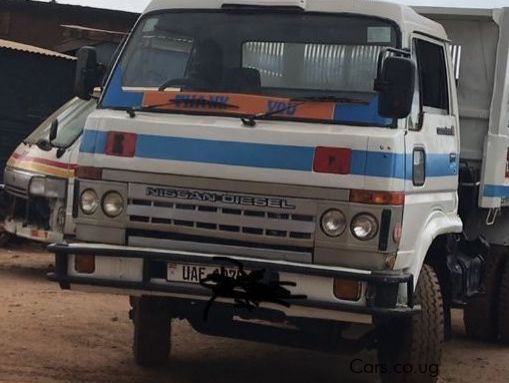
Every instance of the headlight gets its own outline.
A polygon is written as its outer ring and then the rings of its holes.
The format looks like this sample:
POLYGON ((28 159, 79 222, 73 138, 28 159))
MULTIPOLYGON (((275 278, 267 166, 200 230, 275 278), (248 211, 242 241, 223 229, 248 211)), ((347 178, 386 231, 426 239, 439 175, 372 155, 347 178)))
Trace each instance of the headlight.
POLYGON ((99 205, 99 199, 96 192, 95 191, 91 189, 87 189, 81 194, 80 203, 81 209, 86 215, 90 215, 94 213, 97 209, 99 205))
POLYGON ((32 196, 44 197, 48 198, 61 199, 65 198, 66 192, 66 188, 67 184, 65 180, 56 178, 46 177, 33 177, 30 182, 29 190, 29 194, 32 196))
POLYGON ((44 196, 46 191, 46 182, 45 178, 37 177, 33 177, 30 182, 29 191, 30 195, 35 196, 44 196))
POLYGON ((378 233, 378 223, 377 219, 373 216, 369 214, 359 214, 352 220, 351 227, 352 234, 358 239, 362 241, 372 240, 378 233))
POLYGON ((108 192, 104 197, 102 203, 102 208, 104 213, 108 216, 113 218, 119 216, 123 212, 124 208, 124 202, 122 197, 119 193, 115 192, 108 192))
POLYGON ((346 218, 344 214, 339 210, 332 209, 326 212, 322 217, 321 222, 321 226, 324 233, 328 236, 333 237, 337 237, 341 235, 345 231, 347 224, 346 218))

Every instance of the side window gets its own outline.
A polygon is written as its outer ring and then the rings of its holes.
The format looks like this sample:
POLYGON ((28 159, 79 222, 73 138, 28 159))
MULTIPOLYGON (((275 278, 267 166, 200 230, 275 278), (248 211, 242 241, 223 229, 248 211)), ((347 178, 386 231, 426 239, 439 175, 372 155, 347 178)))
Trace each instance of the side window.
POLYGON ((437 112, 445 114, 449 114, 449 105, 448 82, 444 47, 424 40, 416 39, 415 44, 417 55, 417 59, 419 74, 419 80, 421 92, 421 101, 424 112, 431 107, 431 112, 437 112))

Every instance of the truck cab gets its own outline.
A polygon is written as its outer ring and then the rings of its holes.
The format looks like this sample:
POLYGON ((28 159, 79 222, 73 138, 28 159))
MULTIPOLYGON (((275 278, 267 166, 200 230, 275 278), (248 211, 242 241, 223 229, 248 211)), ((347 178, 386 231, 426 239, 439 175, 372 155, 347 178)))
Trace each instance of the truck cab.
MULTIPOLYGON (((459 184, 467 184, 461 158, 460 119, 457 85, 459 64, 451 53, 455 51, 443 25, 401 5, 373 1, 281 0, 190 1, 154 0, 141 17, 110 74, 97 110, 87 120, 79 155, 75 199, 78 244, 54 244, 57 268, 50 277, 66 289, 114 292, 131 296, 135 360, 142 365, 164 364, 169 354, 170 321, 185 318, 198 332, 293 345, 298 333, 282 330, 274 337, 274 327, 255 326, 250 320, 297 326, 310 347, 329 346, 334 351, 352 351, 349 346, 378 348, 383 382, 435 382, 438 376, 418 369, 418 365, 438 366, 450 307, 466 304, 481 291, 486 256, 479 250, 465 253, 458 244, 468 247, 458 209, 460 204, 459 184), (409 374, 398 373, 394 367, 406 363, 414 370, 409 374), (358 327, 363 331, 352 341, 347 334, 358 327)), ((77 94, 86 100, 98 77, 94 50, 83 49, 78 60, 77 94)), ((486 185, 474 210, 498 214, 486 200, 486 185)), ((473 183, 480 186, 494 170, 481 160, 484 171, 473 183)))

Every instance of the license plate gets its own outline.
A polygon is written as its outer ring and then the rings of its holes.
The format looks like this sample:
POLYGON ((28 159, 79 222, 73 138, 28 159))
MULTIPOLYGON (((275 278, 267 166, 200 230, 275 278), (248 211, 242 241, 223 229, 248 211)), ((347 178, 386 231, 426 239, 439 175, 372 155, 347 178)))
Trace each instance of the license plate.
MULTIPOLYGON (((215 273, 221 273, 221 267, 211 266, 196 265, 184 264, 168 264, 167 281, 178 282, 191 283, 198 284, 203 279, 209 275, 215 273)), ((236 278, 238 275, 238 270, 235 268, 223 268, 226 275, 232 278, 236 278)))

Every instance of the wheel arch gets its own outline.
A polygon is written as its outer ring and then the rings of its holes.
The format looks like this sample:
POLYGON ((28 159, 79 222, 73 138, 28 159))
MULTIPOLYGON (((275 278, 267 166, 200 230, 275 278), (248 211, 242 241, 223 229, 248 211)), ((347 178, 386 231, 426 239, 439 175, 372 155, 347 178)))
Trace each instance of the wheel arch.
MULTIPOLYGON (((412 259, 409 266, 405 270, 414 276, 414 290, 415 288, 421 271, 425 263, 431 261, 436 261, 440 257, 437 250, 442 246, 444 241, 453 234, 460 234, 463 230, 463 224, 459 216, 447 214, 441 211, 433 211, 426 221, 416 239, 416 245, 412 259)), ((446 261, 446 254, 442 254, 443 261, 446 261)))
POLYGON ((436 274, 442 294, 443 302, 444 324, 444 332, 446 340, 450 338, 451 330, 451 317, 450 311, 451 303, 450 296, 451 288, 449 271, 447 262, 448 258, 448 254, 455 252, 457 244, 456 236, 463 231, 463 224, 459 216, 455 215, 448 215, 440 211, 435 211, 427 219, 419 235, 413 261, 407 271, 414 275, 414 289, 416 289, 420 274, 425 265, 430 265, 436 274))

